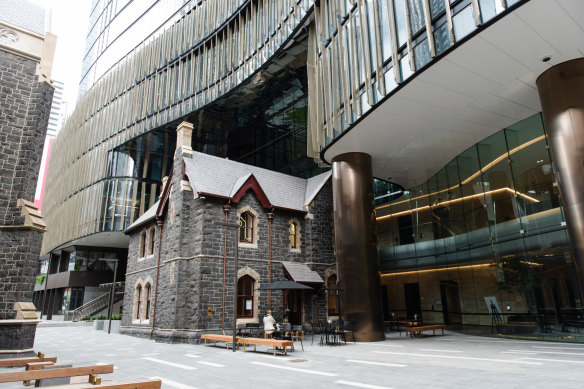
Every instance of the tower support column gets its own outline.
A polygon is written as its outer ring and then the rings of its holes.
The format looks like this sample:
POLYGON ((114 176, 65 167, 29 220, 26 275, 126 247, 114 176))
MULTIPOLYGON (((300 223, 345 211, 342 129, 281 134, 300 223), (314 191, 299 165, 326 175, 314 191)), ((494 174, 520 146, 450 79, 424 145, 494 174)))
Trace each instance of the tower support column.
POLYGON ((561 196, 561 201, 563 206, 571 242, 574 251, 576 270, 581 293, 584 293, 584 57, 556 65, 541 74, 536 81, 545 122, 554 159, 561 196))
POLYGON ((332 159, 333 173, 333 191, 335 238, 340 305, 340 314, 344 319, 352 322, 356 339, 360 341, 378 341, 384 339, 383 317, 382 310, 379 266, 375 228, 376 224, 374 205, 372 167, 371 157, 366 153, 344 153, 332 159))

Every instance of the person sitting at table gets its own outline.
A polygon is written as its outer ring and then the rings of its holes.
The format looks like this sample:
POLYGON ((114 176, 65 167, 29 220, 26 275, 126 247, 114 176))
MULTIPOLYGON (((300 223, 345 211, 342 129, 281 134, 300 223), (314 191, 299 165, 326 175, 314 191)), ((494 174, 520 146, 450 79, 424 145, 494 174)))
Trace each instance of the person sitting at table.
POLYGON ((264 329, 264 337, 271 337, 272 334, 275 330, 274 323, 275 325, 276 321, 273 317, 270 310, 269 309, 263 319, 264 329))

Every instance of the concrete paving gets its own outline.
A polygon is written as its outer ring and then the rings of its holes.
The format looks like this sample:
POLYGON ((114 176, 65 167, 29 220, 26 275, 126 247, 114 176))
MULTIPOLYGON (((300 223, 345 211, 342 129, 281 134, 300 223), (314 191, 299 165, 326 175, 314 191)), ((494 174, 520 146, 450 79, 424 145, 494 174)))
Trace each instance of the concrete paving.
MULTIPOLYGON (((227 350, 223 347, 196 345, 156 343, 150 340, 99 331, 87 326, 63 327, 42 326, 37 329, 35 351, 58 356, 59 361, 80 365, 102 363, 115 363, 115 373, 101 378, 119 381, 141 380, 154 377, 162 378, 164 388, 190 389, 195 388, 356 388, 386 388, 401 389, 426 388, 584 388, 584 344, 514 340, 472 336, 446 331, 444 336, 430 336, 412 338, 391 333, 384 342, 348 344, 339 346, 320 346, 316 337, 312 346, 310 335, 304 342, 304 352, 299 346, 287 356, 274 356, 270 354, 227 350)), ((1 388, 23 388, 21 383, 3 384, 1 388)))

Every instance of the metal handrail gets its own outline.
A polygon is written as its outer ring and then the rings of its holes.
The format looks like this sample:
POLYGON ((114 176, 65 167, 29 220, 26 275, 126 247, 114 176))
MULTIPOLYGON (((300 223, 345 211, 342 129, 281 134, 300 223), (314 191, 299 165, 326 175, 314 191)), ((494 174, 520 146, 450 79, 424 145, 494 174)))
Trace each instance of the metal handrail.
MULTIPOLYGON (((102 309, 108 306, 109 301, 110 291, 103 294, 72 311, 69 311, 67 315, 72 314, 72 321, 80 321, 87 312, 94 312, 98 310, 102 309), (100 309, 97 307, 101 307, 100 309)), ((123 294, 124 288, 124 283, 116 283, 114 294, 123 294)))

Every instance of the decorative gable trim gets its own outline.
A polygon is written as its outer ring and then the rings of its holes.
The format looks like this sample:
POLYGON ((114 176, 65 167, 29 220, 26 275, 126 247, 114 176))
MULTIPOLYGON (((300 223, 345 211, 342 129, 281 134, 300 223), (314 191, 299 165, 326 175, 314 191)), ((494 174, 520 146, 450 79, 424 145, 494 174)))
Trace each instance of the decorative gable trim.
POLYGON ((161 220, 167 208, 168 200, 169 198, 172 185, 173 169, 173 167, 172 167, 168 177, 167 184, 166 184, 163 192, 160 197, 160 202, 158 208, 156 212, 156 218, 161 220))
POLYGON ((237 191, 232 198, 231 201, 237 204, 249 190, 252 190, 263 208, 268 209, 274 208, 273 207, 268 198, 256 178, 252 174, 242 185, 237 191))

